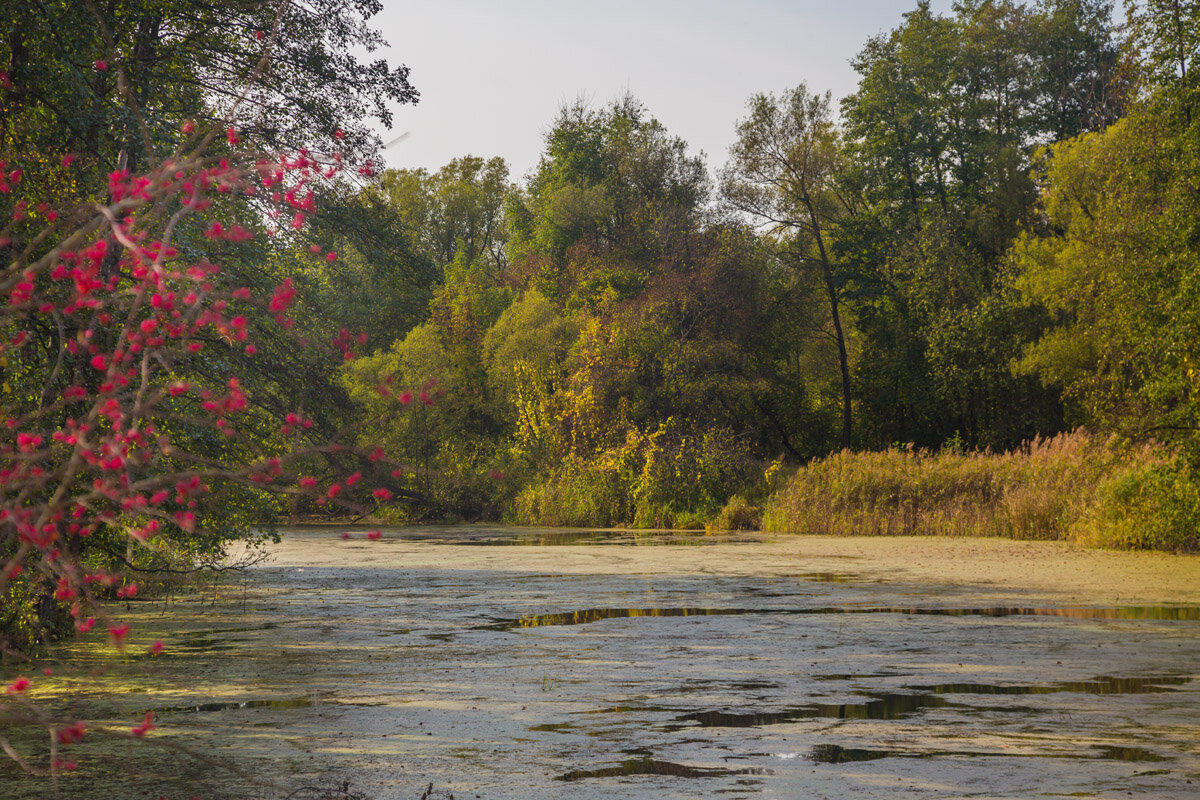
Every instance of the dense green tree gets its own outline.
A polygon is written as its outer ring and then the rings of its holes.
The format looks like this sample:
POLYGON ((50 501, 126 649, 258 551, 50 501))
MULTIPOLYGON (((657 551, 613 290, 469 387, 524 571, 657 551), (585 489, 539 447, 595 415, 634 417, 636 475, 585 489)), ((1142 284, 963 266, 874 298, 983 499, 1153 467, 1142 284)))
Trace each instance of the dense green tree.
POLYGON ((1108 124, 1120 113, 1127 91, 1107 2, 1047 2, 1034 6, 999 0, 974 0, 955 5, 953 16, 937 16, 922 2, 896 30, 870 41, 854 64, 862 76, 857 92, 842 103, 852 163, 849 180, 863 191, 867 206, 844 231, 835 248, 863 276, 855 307, 866 353, 855 379, 871 444, 907 441, 933 446, 957 432, 970 444, 1004 448, 1062 425, 1055 396, 1007 369, 1026 341, 1038 333, 1039 317, 1019 310, 1002 255, 1029 220, 1036 193, 1030 170, 1037 145, 1108 124))
POLYGON ((496 282, 505 278, 508 264, 506 245, 508 236, 504 216, 505 201, 513 188, 509 180, 508 166, 503 159, 466 156, 452 161, 432 175, 424 170, 388 170, 382 175, 379 187, 371 191, 399 214, 406 229, 413 238, 413 246, 440 268, 459 258, 485 265, 496 282))
POLYGON ((314 0, 282 4, 260 0, 145 0, 28 2, 5 0, 0 47, 0 134, 7 152, 74 151, 95 160, 101 174, 121 165, 132 170, 170 149, 182 121, 225 118, 244 95, 234 116, 242 138, 269 149, 292 148, 320 142, 326 148, 337 130, 343 131, 342 147, 351 158, 366 158, 379 144, 367 120, 391 124, 390 102, 415 102, 419 96, 408 81, 408 69, 381 61, 362 62, 356 53, 369 52, 382 44, 382 37, 366 23, 382 7, 378 0, 314 0), (254 72, 269 47, 269 68, 254 72))
POLYGON ((650 277, 672 267, 684 249, 677 245, 695 225, 697 215, 709 192, 707 173, 701 160, 686 154, 686 143, 668 133, 635 99, 627 97, 599 111, 580 103, 563 109, 547 136, 545 152, 525 194, 510 205, 513 269, 516 277, 565 305, 598 308, 606 299, 625 300, 644 290, 650 277))
POLYGON ((848 278, 846 268, 831 249, 840 219, 855 212, 855 198, 838 185, 838 174, 843 169, 841 148, 832 120, 830 94, 814 95, 802 84, 779 97, 758 94, 749 101, 750 116, 738 125, 738 139, 731 149, 731 160, 722 174, 722 189, 731 205, 766 225, 779 242, 779 257, 798 271, 815 270, 828 303, 828 316, 841 379, 842 424, 841 446, 848 449, 852 443, 851 376, 846 334, 842 319, 842 295, 848 278))
POLYGON ((1054 146, 1043 163, 1045 234, 1026 234, 1013 250, 1025 298, 1054 314, 1055 325, 1027 350, 1019 367, 1062 389, 1075 408, 1078 422, 1143 438, 1150 434, 1191 439, 1200 421, 1194 390, 1200 385, 1197 304, 1200 299, 1200 254, 1195 245, 1196 166, 1200 158, 1189 128, 1181 129, 1169 124, 1170 115, 1151 107, 1132 114, 1101 134, 1091 134, 1054 146))

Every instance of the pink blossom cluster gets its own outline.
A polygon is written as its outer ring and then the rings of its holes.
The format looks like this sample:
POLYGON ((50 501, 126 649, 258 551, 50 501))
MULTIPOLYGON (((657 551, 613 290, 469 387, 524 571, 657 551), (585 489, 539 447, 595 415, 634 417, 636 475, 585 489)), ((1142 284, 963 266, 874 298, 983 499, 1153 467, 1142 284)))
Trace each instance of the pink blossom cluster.
MULTIPOLYGON (((343 444, 300 443, 314 423, 297 409, 277 422, 278 435, 293 438, 291 450, 276 442, 251 463, 226 464, 190 450, 178 430, 204 428, 224 439, 250 443, 243 422, 255 407, 244 382, 231 373, 214 380, 212 366, 230 362, 222 353, 236 350, 255 356, 252 320, 271 320, 286 330, 298 291, 290 278, 261 298, 248 286, 229 287, 221 264, 207 258, 186 257, 176 235, 185 218, 204 216, 199 232, 217 254, 254 238, 246 227, 212 217, 235 201, 266 205, 270 217, 290 216, 290 228, 301 232, 317 209, 315 183, 336 179, 343 167, 339 152, 320 159, 304 149, 294 156, 249 159, 236 151, 215 155, 212 135, 188 152, 181 150, 139 175, 120 169, 108 175, 106 201, 63 210, 31 206, 14 198, 6 221, 0 224, 0 245, 12 255, 0 275, 0 363, 20 363, 34 346, 53 352, 43 389, 6 387, 0 398, 0 545, 0 592, 25 572, 55 585, 54 599, 68 607, 80 635, 93 631, 99 618, 113 646, 126 647, 131 627, 112 618, 102 598, 136 599, 140 586, 124 576, 83 566, 79 543, 103 529, 124 532, 133 547, 153 547, 164 535, 189 536, 202 525, 203 500, 216 480, 315 497, 318 504, 391 501, 393 490, 371 485, 361 470, 319 477, 298 475, 296 463, 320 453, 348 452, 343 444), (201 358, 210 359, 204 371, 190 368, 201 358), (53 342, 46 342, 47 331, 59 331, 53 342)), ((64 748, 84 738, 84 723, 44 720, 64 748)), ((342 329, 331 344, 348 361, 366 342, 365 336, 342 329)), ((0 162, 0 195, 12 195, 22 184, 23 170, 0 162)), ((0 702, 27 702, 31 681, 20 677, 7 686, 0 702)), ((149 714, 129 734, 141 738, 156 727, 149 714)), ((387 459, 379 447, 362 451, 365 465, 387 459)), ((241 142, 232 126, 224 137, 230 148, 241 142)), ((396 395, 403 406, 413 402, 411 391, 396 395)), ((316 248, 315 254, 333 262, 337 254, 316 248)), ((71 769, 74 764, 59 759, 50 769, 71 769)), ((164 646, 156 641, 147 651, 156 656, 164 646)), ((60 162, 68 168, 78 160, 67 154, 60 162)), ((431 386, 419 398, 432 404, 431 386)))

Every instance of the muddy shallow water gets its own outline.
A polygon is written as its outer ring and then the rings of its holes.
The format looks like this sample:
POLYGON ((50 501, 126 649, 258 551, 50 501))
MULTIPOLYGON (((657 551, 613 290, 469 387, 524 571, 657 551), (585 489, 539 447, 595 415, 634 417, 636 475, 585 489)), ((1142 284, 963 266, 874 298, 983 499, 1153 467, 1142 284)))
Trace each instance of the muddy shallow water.
MULTIPOLYGON (((157 794, 255 792, 247 778, 266 777, 292 788, 334 773, 377 798, 417 798, 428 783, 459 798, 855 798, 1200 797, 1200 558, 1105 553, 1049 544, 984 540, 713 537, 481 528, 388 530, 382 541, 341 540, 342 527, 289 530, 269 561, 217 593, 214 605, 139 603, 129 612, 142 638, 164 638, 168 650, 158 658, 112 662, 81 646, 62 653, 109 669, 87 685, 66 673, 42 691, 82 715, 127 725, 152 709, 160 728, 151 736, 226 757, 252 774, 240 778, 176 753, 154 759, 133 751, 118 770, 111 753, 79 751, 82 776, 64 780, 64 795, 83 792, 101 771, 106 792, 155 785, 157 794)), ((0 796, 43 796, 44 784, 0 771, 0 796)))

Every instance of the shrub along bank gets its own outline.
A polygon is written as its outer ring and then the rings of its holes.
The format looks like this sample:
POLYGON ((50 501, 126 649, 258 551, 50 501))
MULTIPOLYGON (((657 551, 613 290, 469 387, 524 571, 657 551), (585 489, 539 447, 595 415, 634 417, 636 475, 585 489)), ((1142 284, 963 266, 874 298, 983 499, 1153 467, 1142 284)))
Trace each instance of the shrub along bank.
POLYGON ((1183 459, 1151 446, 1131 447, 1112 441, 1100 443, 1079 432, 1033 442, 1024 448, 1008 453, 970 452, 947 448, 935 452, 910 449, 858 453, 845 451, 815 460, 798 470, 764 505, 761 527, 766 531, 799 534, 996 536, 1017 539, 1063 540, 1103 547, 1191 552, 1200 550, 1200 476, 1183 459))

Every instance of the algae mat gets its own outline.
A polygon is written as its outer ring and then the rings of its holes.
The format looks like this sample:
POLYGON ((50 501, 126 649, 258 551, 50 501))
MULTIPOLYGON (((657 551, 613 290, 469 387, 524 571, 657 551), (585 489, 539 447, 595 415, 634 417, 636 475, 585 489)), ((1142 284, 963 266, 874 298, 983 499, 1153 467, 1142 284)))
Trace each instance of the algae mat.
MULTIPOLYGON (((1200 558, 1127 554, 997 540, 726 537, 465 527, 388 530, 381 541, 365 541, 362 529, 316 528, 289 530, 269 561, 205 598, 135 603, 128 613, 142 642, 162 637, 168 648, 158 659, 120 658, 83 644, 64 648, 38 692, 64 712, 99 721, 94 732, 71 752, 81 769, 60 781, 63 797, 316 797, 306 787, 347 780, 372 798, 418 798, 428 785, 459 798, 730 798, 1200 797, 1200 558), (138 747, 104 738, 100 727, 133 725, 152 710, 159 727, 138 747), (194 759, 175 744, 217 761, 194 759)), ((0 797, 51 797, 49 783, 2 767, 0 797)))

